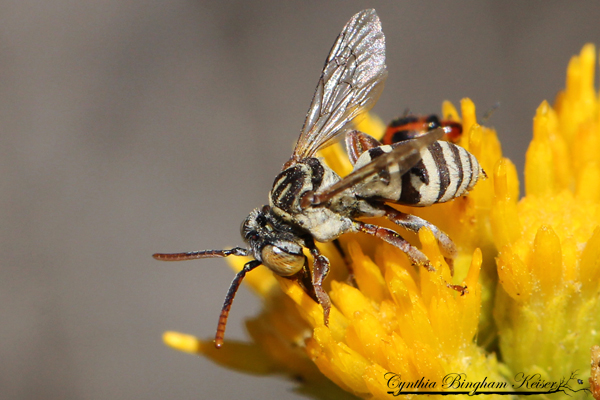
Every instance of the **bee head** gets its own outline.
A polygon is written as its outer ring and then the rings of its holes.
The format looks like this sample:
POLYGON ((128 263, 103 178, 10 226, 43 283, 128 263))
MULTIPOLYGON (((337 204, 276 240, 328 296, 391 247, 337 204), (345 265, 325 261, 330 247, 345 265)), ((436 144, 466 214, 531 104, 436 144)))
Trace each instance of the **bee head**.
POLYGON ((241 234, 244 239, 249 245, 255 258, 277 274, 283 276, 289 276, 293 275, 302 269, 306 262, 306 258, 302 251, 302 246, 297 243, 296 237, 289 226, 284 224, 279 221, 271 214, 269 206, 265 206, 261 209, 256 209, 252 211, 242 224, 241 229, 241 234))

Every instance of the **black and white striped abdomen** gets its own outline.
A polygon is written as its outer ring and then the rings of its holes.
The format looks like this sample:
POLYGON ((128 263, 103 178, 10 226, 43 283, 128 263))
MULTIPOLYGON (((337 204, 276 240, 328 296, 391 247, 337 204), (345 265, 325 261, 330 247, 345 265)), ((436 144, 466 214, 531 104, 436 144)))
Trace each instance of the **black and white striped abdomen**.
POLYGON ((422 160, 402 177, 402 192, 398 203, 417 206, 427 206, 437 203, 442 203, 463 195, 473 188, 479 179, 485 176, 485 173, 474 156, 463 148, 452 143, 444 141, 438 141, 421 151, 422 160))
MULTIPOLYGON (((359 196, 378 199, 400 204, 415 206, 427 206, 448 201, 465 194, 472 189, 480 178, 485 177, 485 173, 474 156, 461 147, 445 141, 438 141, 428 147, 421 150, 421 160, 404 175, 393 174, 399 170, 398 165, 391 164, 384 180, 378 175, 359 186, 357 192, 359 196)), ((380 146, 369 150, 362 154, 357 161, 355 169, 359 168, 380 155, 392 151, 392 146, 380 146)))

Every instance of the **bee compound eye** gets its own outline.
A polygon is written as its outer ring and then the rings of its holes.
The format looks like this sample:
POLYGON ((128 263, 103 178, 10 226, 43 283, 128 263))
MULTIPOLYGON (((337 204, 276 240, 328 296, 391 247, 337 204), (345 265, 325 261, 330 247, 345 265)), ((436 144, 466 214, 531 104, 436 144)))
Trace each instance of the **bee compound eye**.
POLYGON ((281 276, 291 276, 301 270, 305 262, 305 258, 303 255, 291 254, 280 248, 272 245, 268 245, 263 248, 261 254, 263 263, 274 272, 281 276))

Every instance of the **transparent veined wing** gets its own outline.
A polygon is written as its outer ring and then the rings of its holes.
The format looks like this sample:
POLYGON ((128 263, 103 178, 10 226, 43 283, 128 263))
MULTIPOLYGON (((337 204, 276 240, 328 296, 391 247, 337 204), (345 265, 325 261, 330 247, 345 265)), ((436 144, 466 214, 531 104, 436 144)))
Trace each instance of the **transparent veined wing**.
POLYGON ((331 144, 335 139, 344 134, 349 123, 361 113, 370 109, 376 102, 382 90, 387 74, 385 63, 385 40, 380 21, 374 9, 367 9, 357 14, 347 23, 335 42, 326 60, 325 65, 310 106, 299 138, 291 158, 286 167, 306 157, 312 157, 318 150, 331 144))

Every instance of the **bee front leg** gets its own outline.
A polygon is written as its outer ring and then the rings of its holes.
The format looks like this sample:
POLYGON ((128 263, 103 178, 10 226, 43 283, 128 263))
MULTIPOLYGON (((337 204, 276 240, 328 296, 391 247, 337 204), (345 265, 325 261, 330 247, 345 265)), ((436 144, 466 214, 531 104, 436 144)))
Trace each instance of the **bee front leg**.
POLYGON ((328 327, 328 323, 331 306, 331 301, 328 295, 322 287, 322 283, 328 274, 329 273, 330 265, 329 261, 326 257, 322 255, 312 240, 311 240, 306 244, 312 255, 314 260, 313 264, 312 285, 319 303, 322 307, 324 312, 324 324, 328 327))
POLYGON ((453 276, 453 261, 457 255, 457 249, 453 241, 448 236, 435 225, 419 217, 401 212, 389 206, 384 205, 385 214, 388 219, 407 230, 417 233, 423 227, 427 227, 434 235, 439 243, 442 254, 449 266, 453 276))
POLYGON ((355 230, 372 235, 379 238, 403 251, 409 258, 413 264, 424 267, 429 271, 433 272, 435 269, 431 264, 428 258, 419 250, 408 242, 397 233, 395 231, 376 225, 355 221, 355 230))
POLYGON ((290 279, 298 283, 309 296, 313 300, 316 302, 319 302, 313 286, 312 279, 312 275, 310 270, 306 264, 302 269, 295 274, 289 277, 282 277, 285 278, 290 279))

